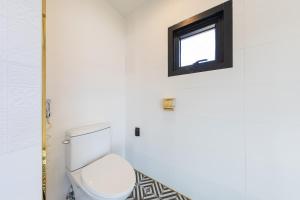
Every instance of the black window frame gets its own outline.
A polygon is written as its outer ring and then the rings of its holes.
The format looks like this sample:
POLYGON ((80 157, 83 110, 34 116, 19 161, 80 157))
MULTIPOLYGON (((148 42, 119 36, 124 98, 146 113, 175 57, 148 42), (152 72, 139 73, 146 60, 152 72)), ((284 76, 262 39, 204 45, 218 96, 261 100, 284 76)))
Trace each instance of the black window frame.
POLYGON ((229 68, 233 67, 233 44, 232 17, 232 0, 231 0, 224 3, 199 14, 170 27, 169 26, 168 33, 168 76, 174 76, 193 73, 222 69, 229 68), (215 60, 211 61, 203 62, 201 60, 191 65, 181 67, 180 60, 180 40, 187 37, 197 34, 205 31, 200 31, 201 29, 214 24, 215 26, 216 40, 216 45, 215 60))

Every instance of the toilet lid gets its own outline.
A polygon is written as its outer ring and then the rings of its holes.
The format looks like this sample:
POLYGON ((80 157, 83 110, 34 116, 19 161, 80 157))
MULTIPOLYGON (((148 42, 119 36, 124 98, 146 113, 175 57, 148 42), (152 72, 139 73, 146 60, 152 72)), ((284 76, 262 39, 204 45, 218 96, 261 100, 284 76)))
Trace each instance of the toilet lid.
POLYGON ((97 196, 107 198, 115 198, 120 197, 130 192, 133 188, 135 184, 135 173, 131 165, 125 160, 119 156, 115 154, 110 154, 106 156, 81 169, 81 177, 83 185, 88 191, 97 196))

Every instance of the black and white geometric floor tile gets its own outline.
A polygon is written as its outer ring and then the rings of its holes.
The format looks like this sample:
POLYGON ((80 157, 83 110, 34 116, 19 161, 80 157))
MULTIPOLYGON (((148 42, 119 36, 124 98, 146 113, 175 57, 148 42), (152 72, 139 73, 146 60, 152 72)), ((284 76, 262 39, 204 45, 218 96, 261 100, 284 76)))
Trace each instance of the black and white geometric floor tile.
POLYGON ((136 184, 133 191, 129 197, 128 196, 127 200, 191 200, 183 195, 154 180, 151 178, 138 171, 134 171, 136 172, 136 184))

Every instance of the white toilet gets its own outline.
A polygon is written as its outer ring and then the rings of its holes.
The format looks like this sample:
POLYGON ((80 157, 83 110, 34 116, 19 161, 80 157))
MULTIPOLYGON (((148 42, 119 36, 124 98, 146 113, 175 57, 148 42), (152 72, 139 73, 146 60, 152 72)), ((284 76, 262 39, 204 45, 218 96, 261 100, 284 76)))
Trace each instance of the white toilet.
POLYGON ((124 159, 118 155, 111 153, 111 137, 109 124, 104 123, 100 123, 69 130, 66 133, 66 139, 64 143, 66 146, 66 166, 67 174, 72 184, 76 200, 125 200, 131 193, 134 187, 136 179, 133 167, 124 159))

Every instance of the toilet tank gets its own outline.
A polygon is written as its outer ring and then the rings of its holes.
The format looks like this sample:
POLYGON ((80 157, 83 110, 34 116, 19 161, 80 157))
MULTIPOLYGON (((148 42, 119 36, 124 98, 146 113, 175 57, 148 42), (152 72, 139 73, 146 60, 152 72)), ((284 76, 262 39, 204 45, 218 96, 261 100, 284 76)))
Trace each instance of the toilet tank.
POLYGON ((66 132, 66 139, 64 143, 66 143, 66 166, 67 170, 72 171, 79 169, 111 152, 111 142, 110 125, 107 123, 97 123, 99 124, 94 124, 77 128, 71 129, 66 132))

